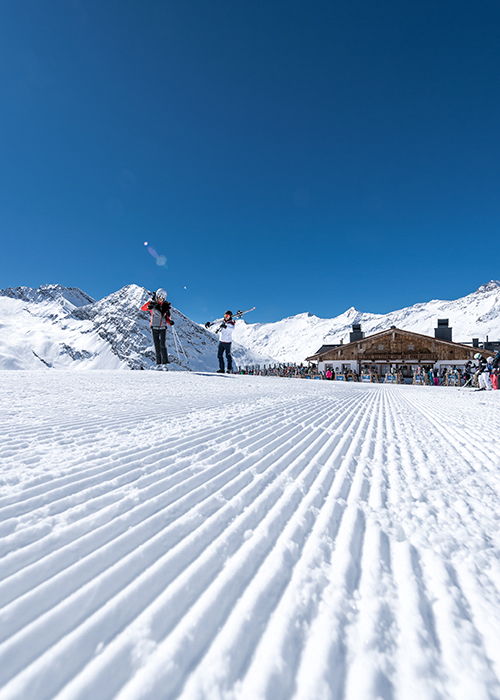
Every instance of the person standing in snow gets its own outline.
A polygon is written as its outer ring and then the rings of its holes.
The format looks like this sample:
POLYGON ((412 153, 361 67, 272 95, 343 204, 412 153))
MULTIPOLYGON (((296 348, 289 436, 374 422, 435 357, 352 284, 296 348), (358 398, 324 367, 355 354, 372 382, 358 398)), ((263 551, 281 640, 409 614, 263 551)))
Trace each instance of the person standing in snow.
POLYGON ((476 353, 473 358, 477 360, 479 364, 477 371, 479 390, 492 390, 492 386, 491 384, 488 364, 487 360, 479 353, 476 353))
POLYGON ((220 327, 220 335, 218 349, 218 354, 219 368, 216 373, 225 373, 224 356, 224 352, 226 356, 227 366, 227 373, 232 373, 232 363, 231 350, 232 336, 235 325, 233 318, 232 312, 229 310, 224 313, 224 319, 220 327))
POLYGON ((164 288, 159 288, 152 296, 151 300, 146 302, 141 308, 142 311, 150 311, 151 317, 150 324, 156 355, 156 363, 158 368, 163 368, 160 366, 165 365, 165 370, 169 361, 166 346, 166 325, 174 326, 174 322, 170 316, 171 304, 166 301, 167 293, 164 288))
POLYGON ((465 364, 463 372, 464 380, 464 386, 468 384, 470 382, 471 376, 471 362, 469 361, 465 364))
POLYGON ((491 374, 491 380, 492 386, 494 390, 499 390, 499 381, 500 355, 500 351, 498 351, 492 361, 491 366, 492 369, 491 374))

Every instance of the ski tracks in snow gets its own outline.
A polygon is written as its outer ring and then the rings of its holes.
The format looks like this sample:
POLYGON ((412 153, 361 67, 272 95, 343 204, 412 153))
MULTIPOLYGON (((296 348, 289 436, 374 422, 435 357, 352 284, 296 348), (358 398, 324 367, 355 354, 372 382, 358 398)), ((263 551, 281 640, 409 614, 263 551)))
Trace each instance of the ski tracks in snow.
POLYGON ((22 373, 3 373, 13 411, 0 429, 0 477, 3 482, 0 504, 0 700, 165 699, 199 700, 308 699, 500 699, 500 581, 498 519, 500 448, 495 442, 500 415, 496 393, 479 395, 453 389, 351 385, 297 380, 148 373, 46 373, 38 373, 40 414, 32 390, 22 390, 22 373))

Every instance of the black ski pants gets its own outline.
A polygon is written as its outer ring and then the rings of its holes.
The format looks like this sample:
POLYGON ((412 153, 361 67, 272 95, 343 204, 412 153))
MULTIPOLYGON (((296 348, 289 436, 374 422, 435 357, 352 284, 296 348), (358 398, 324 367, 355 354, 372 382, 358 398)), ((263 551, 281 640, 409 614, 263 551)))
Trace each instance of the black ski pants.
POLYGON ((232 371, 231 343, 232 342, 221 342, 220 340, 218 347, 218 354, 219 368, 223 373, 225 368, 224 363, 224 352, 226 356, 228 370, 232 371))
POLYGON ((151 328, 153 338, 156 356, 156 364, 168 364, 168 356, 166 346, 166 328, 151 328))

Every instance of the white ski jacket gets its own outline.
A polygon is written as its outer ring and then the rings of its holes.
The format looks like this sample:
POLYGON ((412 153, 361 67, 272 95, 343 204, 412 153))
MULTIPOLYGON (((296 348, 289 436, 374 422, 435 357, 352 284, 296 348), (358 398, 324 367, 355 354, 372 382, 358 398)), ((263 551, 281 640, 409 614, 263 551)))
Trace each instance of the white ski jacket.
POLYGON ((221 329, 220 334, 220 342, 228 343, 232 343, 232 337, 235 325, 235 321, 233 320, 225 321, 226 327, 221 329))

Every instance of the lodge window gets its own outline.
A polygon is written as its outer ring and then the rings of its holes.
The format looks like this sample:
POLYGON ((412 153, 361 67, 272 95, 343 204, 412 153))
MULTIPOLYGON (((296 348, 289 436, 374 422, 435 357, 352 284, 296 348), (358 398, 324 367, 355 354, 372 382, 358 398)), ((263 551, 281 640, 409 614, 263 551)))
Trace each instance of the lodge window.
POLYGON ((383 346, 384 345, 379 345, 378 348, 379 351, 382 351, 384 349, 383 346))
POLYGON ((414 350, 414 345, 412 344, 411 343, 408 347, 409 350, 414 350))

